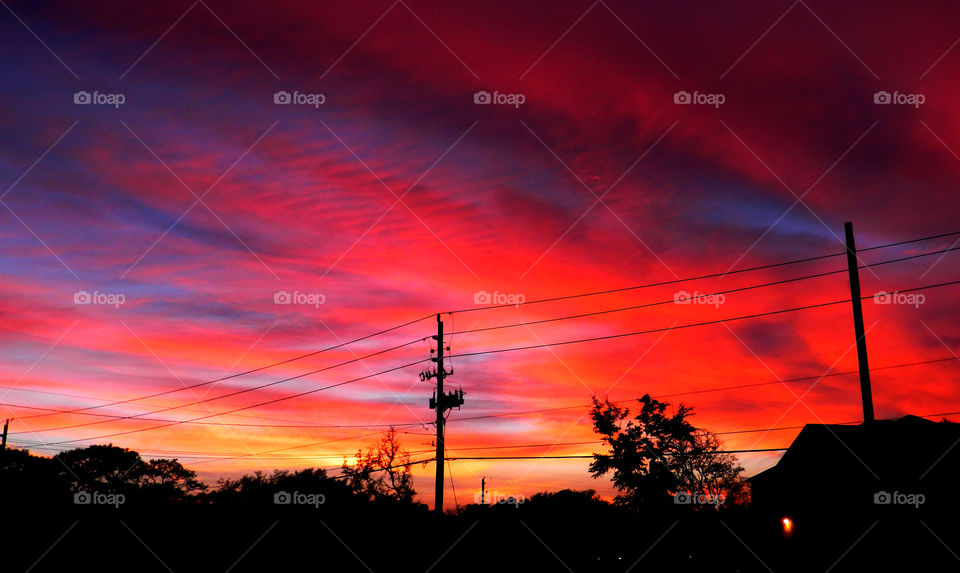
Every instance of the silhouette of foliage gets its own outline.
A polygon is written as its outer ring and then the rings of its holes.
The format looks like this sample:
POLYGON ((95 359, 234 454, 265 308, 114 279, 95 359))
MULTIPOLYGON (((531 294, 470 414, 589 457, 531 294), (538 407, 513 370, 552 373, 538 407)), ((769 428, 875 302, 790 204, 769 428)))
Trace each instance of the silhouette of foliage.
POLYGON ((237 479, 222 479, 218 481, 218 487, 207 496, 214 504, 225 505, 260 506, 275 504, 275 496, 282 492, 290 493, 297 492, 322 495, 325 503, 340 507, 363 501, 344 481, 329 477, 325 470, 317 468, 309 468, 297 471, 277 470, 270 474, 258 471, 251 475, 244 475, 237 479))
POLYGON ((355 457, 354 466, 349 466, 345 459, 342 466, 342 472, 351 488, 370 499, 376 501, 393 501, 411 503, 416 493, 412 484, 411 454, 401 449, 398 433, 391 426, 374 448, 367 451, 359 450, 355 457))
POLYGON ((128 494, 137 489, 146 473, 148 466, 136 451, 109 445, 95 445, 63 452, 54 457, 63 463, 58 469, 60 474, 71 486, 72 490, 94 490, 104 492, 128 494))
POLYGON ((196 479, 196 472, 188 469, 175 459, 151 459, 142 470, 140 478, 141 487, 155 497, 169 499, 182 499, 190 495, 199 493, 207 490, 209 486, 196 479))
MULTIPOLYGON (((668 404, 645 395, 638 400, 641 410, 631 419, 629 409, 595 397, 591 414, 596 431, 610 450, 606 453, 595 453, 589 471, 595 479, 612 472, 612 483, 619 493, 614 500, 616 504, 635 508, 644 505, 661 505, 675 502, 688 503, 692 496, 709 496, 714 502, 706 507, 718 507, 716 501, 722 498, 726 504, 740 503, 745 499, 746 489, 740 474, 744 471, 733 456, 720 451, 721 445, 716 436, 691 424, 687 418, 692 415, 692 408, 680 404, 672 415, 667 414, 668 404), (681 492, 689 495, 675 498, 681 492)), ((697 508, 705 505, 694 503, 697 508)))

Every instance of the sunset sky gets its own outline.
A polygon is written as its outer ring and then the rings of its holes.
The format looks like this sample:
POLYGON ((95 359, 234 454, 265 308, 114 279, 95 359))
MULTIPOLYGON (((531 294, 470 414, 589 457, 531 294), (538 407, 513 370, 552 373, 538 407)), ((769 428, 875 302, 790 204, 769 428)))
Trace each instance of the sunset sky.
MULTIPOLYGON (((44 454, 108 441, 152 457, 177 457, 207 480, 276 468, 333 467, 395 423, 414 459, 431 458, 431 382, 419 381, 427 362, 368 376, 429 357, 438 311, 449 333, 659 302, 649 308, 447 337, 455 373, 446 384, 466 391, 465 405, 451 413, 446 437, 451 457, 574 455, 598 451, 586 406, 594 394, 622 401, 648 394, 695 407, 694 424, 720 433, 728 450, 786 448, 804 423, 857 422, 862 416, 857 375, 831 375, 858 367, 849 303, 736 321, 729 318, 849 299, 846 272, 725 295, 717 304, 674 304, 677 292, 709 293, 845 269, 843 256, 669 285, 489 310, 476 293, 493 293, 527 301, 656 283, 843 252, 843 222, 853 221, 859 249, 960 231, 959 4, 901 2, 876 11, 870 2, 522 2, 224 2, 217 0, 154 3, 8 2, 0 13, 0 136, 1 415, 11 418, 9 444, 44 454), (424 320, 347 346, 214 384, 185 388, 339 344, 419 318, 424 320), (456 358, 463 354, 649 330, 657 332, 607 340, 456 358), (262 389, 232 394, 410 342, 402 348, 262 389), (177 390, 164 395, 68 414, 56 413, 177 390), (275 104, 277 92, 297 93, 305 103, 275 104), (515 103, 474 103, 481 90, 515 103), (706 393, 681 393, 765 382, 772 384, 706 393), (358 377, 356 382, 284 399, 358 377)), ((872 373, 877 418, 960 412, 958 286, 945 285, 887 304, 863 301, 872 367, 949 359, 872 373)), ((525 495, 568 487, 613 494, 608 479, 590 479, 585 459, 451 461, 458 503, 472 502, 484 475, 492 492, 525 495)), ((863 295, 960 280, 960 253, 947 252, 861 270, 863 295)), ((865 264, 956 247, 957 235, 863 252, 865 264)), ((778 451, 740 454, 749 476, 777 462, 778 451)), ((413 469, 421 501, 432 503, 433 463, 413 469)))

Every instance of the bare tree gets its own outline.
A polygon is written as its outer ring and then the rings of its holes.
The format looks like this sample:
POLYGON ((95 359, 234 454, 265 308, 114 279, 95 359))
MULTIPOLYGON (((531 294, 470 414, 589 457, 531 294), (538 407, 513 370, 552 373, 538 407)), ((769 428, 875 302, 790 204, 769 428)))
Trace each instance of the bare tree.
POLYGON ((342 472, 347 478, 347 483, 356 491, 374 500, 387 500, 411 503, 416 493, 412 484, 412 466, 410 453, 401 448, 399 437, 394 427, 391 426, 378 442, 375 447, 365 452, 361 448, 355 456, 354 464, 350 467, 345 459, 342 466, 342 472))

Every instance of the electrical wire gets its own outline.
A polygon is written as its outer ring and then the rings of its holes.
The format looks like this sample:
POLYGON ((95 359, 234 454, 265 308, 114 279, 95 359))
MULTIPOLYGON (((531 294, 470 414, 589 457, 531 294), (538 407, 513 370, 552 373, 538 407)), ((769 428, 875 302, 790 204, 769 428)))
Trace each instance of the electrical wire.
MULTIPOLYGON (((127 399, 109 402, 104 404, 75 409, 71 412, 80 412, 133 402, 161 396, 220 382, 257 372, 331 350, 387 332, 418 322, 424 318, 415 320, 369 335, 320 350, 266 366, 223 377, 216 379, 183 386, 174 389, 127 399)), ((349 360, 317 370, 300 375, 257 387, 245 390, 250 391, 303 377, 336 368, 405 347, 421 341, 423 339, 417 339, 402 344, 360 357, 349 360)), ((50 416, 55 414, 39 414, 21 417, 21 419, 50 416)), ((157 413, 168 409, 163 409, 150 412, 148 414, 157 413)), ((219 399, 218 396, 209 400, 219 399)))
MULTIPOLYGON (((112 418, 114 422, 119 419, 132 419, 143 421, 176 423, 180 422, 201 425, 239 427, 268 428, 358 428, 385 427, 406 427, 428 425, 431 423, 415 422, 409 422, 366 424, 317 424, 299 423, 265 424, 200 421, 191 422, 160 418, 148 418, 142 417, 130 418, 119 415, 90 412, 77 412, 53 408, 34 406, 4 402, 0 402, 1 407, 31 409, 56 412, 62 414, 72 414, 88 416, 112 418)), ((40 433, 65 428, 42 428, 38 429, 8 432, 8 435, 40 433)), ((10 418, 14 420, 23 418, 10 418)))
MULTIPOLYGON (((452 356, 465 357, 517 351, 619 338, 722 323, 830 306, 850 302, 851 298, 842 300, 740 316, 649 330, 540 344, 517 347, 470 352, 452 356)), ((430 359, 424 359, 390 370, 310 391, 255 404, 232 410, 216 413, 185 421, 175 421, 148 428, 110 434, 102 437, 110 437, 154 429, 222 415, 273 403, 354 382, 395 370, 425 362, 430 359)), ((114 419, 136 419, 147 415, 194 405, 258 389, 254 387, 240 391, 190 403, 135 415, 119 417, 114 419)), ((960 283, 959 280, 911 288, 897 290, 902 293, 941 287, 960 283)), ((42 430, 44 431, 62 430, 106 423, 114 420, 99 421, 42 430)), ((278 384, 289 380, 304 377, 309 373, 267 384, 260 387, 278 384)), ((873 296, 862 296, 861 299, 869 299, 873 296)))
MULTIPOLYGON (((668 300, 577 314, 509 324, 498 325, 452 332, 450 336, 489 331, 548 323, 566 320, 582 318, 672 304, 678 304, 676 299, 668 300)), ((807 280, 838 274, 848 273, 848 269, 842 269, 824 272, 759 284, 741 287, 710 293, 698 294, 699 297, 710 297, 735 293, 807 280)), ((889 264, 960 250, 960 247, 952 247, 946 249, 892 259, 858 266, 859 270, 889 264)))
MULTIPOLYGON (((460 354, 451 354, 449 358, 465 357, 532 349, 578 343, 590 342, 657 332, 694 327, 798 311, 846 303, 851 299, 843 300, 747 315, 670 327, 665 329, 657 329, 541 344, 518 347, 486 350, 460 354)), ((218 379, 150 395, 77 409, 66 412, 55 412, 23 417, 28 418, 78 412, 131 402, 167 394, 248 374, 311 356, 410 325, 428 318, 434 315, 425 316, 366 336, 313 352, 258 368, 218 379)), ((96 437, 47 443, 51 445, 122 435, 166 427, 173 425, 193 422, 274 403, 351 383, 425 362, 425 359, 381 372, 320 388, 230 410, 187 420, 168 421, 161 425, 105 435, 96 437)), ((210 398, 139 414, 127 416, 118 416, 113 420, 128 419, 137 419, 152 414, 196 405, 264 388, 334 368, 422 341, 422 338, 407 343, 322 369, 258 386, 210 398)), ((604 291, 529 301, 524 304, 559 300, 645 288, 659 284, 670 284, 686 280, 695 280, 720 275, 714 274, 671 281, 604 291)), ((723 275, 775 267, 828 258, 838 255, 823 255, 816 257, 811 257, 745 269, 741 269, 721 274, 723 275)), ((872 250, 960 234, 959 232, 941 234, 923 238, 876 246, 861 251, 872 250)), ((901 293, 940 287, 960 283, 960 281, 952 281, 938 284, 899 290, 901 293)), ((100 421, 57 428, 50 428, 42 431, 51 431, 105 423, 111 420, 100 421)), ((879 263, 884 264, 929 255, 934 253, 923 254, 879 263)), ((819 273, 816 277, 843 271, 833 271, 828 273, 819 273)), ((804 279, 796 278, 784 282, 804 279)), ((951 248, 939 252, 947 252, 951 248)), ((866 296, 860 299, 872 298, 866 296)), ((496 307, 483 307, 487 309, 496 307)), ((453 313, 462 311, 449 311, 453 313)))
MULTIPOLYGON (((461 457, 448 458, 446 459, 456 461, 477 460, 535 460, 558 459, 594 459, 594 454, 587 455, 557 455, 535 456, 481 456, 461 457)), ((785 451, 789 448, 767 448, 755 449, 733 450, 719 450, 712 453, 721 454, 752 453, 760 453, 780 451, 785 451)))
MULTIPOLYGON (((113 420, 105 420, 77 424, 42 430, 49 431, 68 429, 102 424, 121 419, 140 419, 144 416, 190 407, 266 388, 336 368, 340 366, 392 350, 393 348, 373 353, 338 364, 264 384, 258 385, 208 398, 202 399, 187 403, 171 406, 131 415, 114 417, 113 420)), ((321 388, 313 392, 345 384, 341 383, 332 386, 321 388)), ((428 359, 422 359, 409 364, 418 364, 428 359)), ((20 417, 24 419, 38 417, 38 415, 20 417)), ((231 413, 239 410, 232 410, 224 413, 231 413)), ((66 413, 79 413, 74 410, 66 413)), ((388 370, 379 374, 392 371, 388 370)), ((181 420, 175 423, 183 423, 181 420)), ((358 380, 346 382, 351 383, 358 380)))
MULTIPOLYGON (((262 457, 279 451, 283 451, 316 445, 356 439, 376 434, 372 432, 345 438, 303 444, 262 452, 238 454, 230 454, 226 457, 219 457, 227 454, 222 452, 200 452, 177 450, 154 450, 137 452, 147 456, 151 452, 169 454, 184 454, 180 457, 210 457, 210 462, 245 457, 262 457)), ((598 440, 578 442, 566 442, 493 446, 483 446, 455 448, 459 451, 466 451, 504 449, 520 449, 534 447, 549 447, 578 445, 603 444, 598 440)), ((805 426, 801 425, 716 432, 710 432, 715 435, 723 435, 801 429, 805 426)), ((268 459, 310 459, 347 458, 355 454, 323 454, 325 455, 272 457, 268 459)), ((569 456, 509 456, 502 459, 540 459, 585 458, 593 456, 573 455, 569 456)), ((726 450, 717 453, 746 453, 772 451, 781 451, 786 448, 768 448, 766 449, 726 450)), ((960 415, 960 411, 917 415, 921 418, 943 417, 953 415, 960 415)), ((498 459, 495 457, 473 457, 451 456, 445 460, 490 459, 498 459)), ((834 422, 827 425, 860 425, 861 421, 834 422)), ((391 468, 435 461, 435 458, 393 466, 391 468)), ((434 449, 409 451, 408 454, 431 453, 434 449)), ((899 418, 881 418, 877 421, 893 421, 899 418)), ((39 446, 35 449, 57 449, 48 447, 39 446)), ((433 435, 431 434, 412 434, 416 435, 433 435)))
MULTIPOLYGON (((774 268, 801 263, 811 262, 846 255, 846 251, 838 253, 828 254, 792 260, 752 267, 670 280, 605 290, 589 292, 532 300, 517 304, 503 304, 469 308, 447 311, 449 313, 462 313, 522 306, 616 293, 706 279, 724 277, 730 275, 774 268)), ((960 231, 956 231, 880 245, 858 250, 857 252, 869 251, 919 242, 956 235, 960 235, 960 231)))
MULTIPOLYGON (((57 409, 47 413, 19 417, 25 419, 72 413, 79 413, 95 409, 142 400, 204 385, 254 372, 317 354, 398 329, 423 320, 432 316, 428 315, 363 337, 361 337, 341 344, 259 368, 214 380, 186 386, 168 391, 66 411, 57 409)), ((130 418, 142 418, 149 415, 197 405, 257 390, 335 368, 405 347, 427 339, 428 337, 419 339, 294 377, 286 378, 278 381, 180 405, 157 409, 130 416, 130 418)), ((450 335, 501 329, 579 318, 667 304, 676 301, 659 302, 555 318, 467 330, 462 332, 453 331, 450 335)), ((712 295, 726 294, 826 276, 846 272, 844 269, 832 271, 722 291, 712 295)), ((957 247, 888 260, 858 267, 865 268, 918 258, 960 249, 957 247)), ((960 233, 947 233, 874 247, 862 250, 870 250, 949 236, 960 233)), ((108 422, 106 421, 74 425, 70 427, 80 427, 108 422)), ((126 419, 126 416, 109 416, 113 419, 126 419)), ((675 328, 687 328, 695 325, 683 325, 675 328)), ((450 355, 451 364, 456 355, 450 355)), ((743 318, 737 317, 728 320, 738 320, 743 318)), ((655 332, 645 331, 637 334, 655 332)), ((58 427, 57 429, 67 429, 67 427, 58 427)), ((451 313, 452 320, 455 315, 451 313)))
MULTIPOLYGON (((188 420, 179 421, 157 425, 146 428, 142 428, 92 437, 44 443, 44 445, 57 445, 82 441, 93 440, 125 435, 167 427, 229 414, 236 412, 272 404, 342 386, 413 366, 425 362, 430 359, 423 359, 364 376, 314 389, 257 403, 244 406, 221 412, 217 412, 188 420)), ((137 419, 133 415, 123 419, 137 419)), ((101 421, 96 423, 105 423, 101 421)))
MULTIPOLYGON (((689 328, 775 315, 837 305, 851 302, 851 298, 778 310, 687 324, 655 329, 586 338, 506 348, 484 350, 452 355, 451 358, 463 358, 467 357, 510 352, 606 340, 689 328)), ((960 283, 960 279, 931 285, 897 290, 897 294, 941 287, 960 283)), ((874 295, 860 296, 860 300, 871 299, 874 295)))
POLYGON ((448 473, 450 477, 450 481, 455 503, 455 507, 459 509, 459 505, 455 488, 454 478, 452 474, 451 459, 449 458, 445 458, 447 467, 448 473))
POLYGON ((884 244, 866 248, 857 249, 858 254, 860 252, 870 251, 897 246, 941 238, 960 235, 960 231, 954 232, 942 233, 919 238, 884 244))
MULTIPOLYGON (((787 383, 817 380, 824 378, 846 375, 858 374, 859 370, 852 370, 827 374, 820 376, 812 376, 720 387, 663 394, 651 395, 657 399, 680 396, 724 391, 787 383)), ((575 409, 591 408, 593 404, 582 404, 513 412, 509 412, 472 416, 452 419, 451 422, 461 422, 503 417, 508 417, 575 409)), ((871 372, 875 371, 954 361, 960 361, 955 355, 941 358, 869 368, 871 372)), ((611 401, 612 404, 635 402, 635 398, 611 401)), ((930 414, 934 416, 939 414, 930 414)))
MULTIPOLYGON (((8 403, 0 402, 0 407, 22 408, 47 411, 62 414, 71 414, 115 418, 122 415, 87 412, 76 412, 72 409, 62 408, 41 407, 30 405, 8 403)), ((87 395, 65 393, 40 390, 15 386, 0 386, 0 390, 16 391, 57 396, 63 396, 88 400, 101 400, 105 402, 110 400, 105 398, 87 395)), ((268 420, 283 422, 283 424, 266 424, 261 427, 286 427, 292 425, 291 427, 312 427, 316 424, 285 418, 239 414, 235 414, 236 417, 253 419, 268 420)), ((230 424, 210 422, 201 422, 201 424, 221 425, 243 425, 241 424, 230 424)), ((144 420, 157 421, 173 421, 153 418, 140 418, 144 420)), ((157 407, 157 404, 142 404, 146 407, 157 407)), ((23 417, 10 419, 25 419, 23 417)), ((262 426, 252 424, 250 426, 262 426)))

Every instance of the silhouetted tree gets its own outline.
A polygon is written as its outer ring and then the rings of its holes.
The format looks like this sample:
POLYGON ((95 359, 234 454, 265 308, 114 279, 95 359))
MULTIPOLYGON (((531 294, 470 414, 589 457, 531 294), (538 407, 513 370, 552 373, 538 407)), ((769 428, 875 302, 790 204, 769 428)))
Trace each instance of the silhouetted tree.
POLYGON ((136 451, 109 445, 92 445, 87 447, 63 452, 55 456, 62 464, 56 464, 60 474, 75 490, 88 489, 106 492, 128 493, 138 487, 148 467, 136 451))
POLYGON ((308 494, 322 494, 325 498, 324 502, 335 508, 355 505, 361 498, 342 480, 329 477, 324 469, 309 468, 293 472, 286 470, 275 470, 271 475, 258 471, 251 475, 244 475, 237 479, 220 479, 216 490, 210 493, 208 497, 217 505, 231 505, 254 506, 275 505, 275 495, 282 492, 290 493, 297 492, 308 494))
POLYGON ((565 489, 553 492, 540 492, 535 494, 528 500, 524 502, 523 509, 531 513, 536 514, 583 515, 593 511, 597 511, 609 508, 609 503, 599 498, 593 489, 578 490, 565 489))
POLYGON ((412 469, 410 463, 410 453, 401 449, 399 438, 395 429, 391 426, 374 448, 364 453, 362 449, 356 454, 354 465, 350 467, 344 459, 341 472, 346 476, 347 484, 359 493, 374 501, 395 501, 411 503, 416 493, 412 484, 412 469))
POLYGON ((642 505, 673 503, 674 496, 679 493, 710 495, 714 501, 722 496, 728 504, 743 501, 746 489, 740 475, 744 471, 733 456, 719 452, 721 445, 716 436, 691 424, 687 419, 692 413, 692 408, 679 404, 672 416, 665 413, 669 404, 644 395, 639 401, 640 411, 630 420, 630 410, 612 403, 607 399, 600 401, 594 397, 591 413, 595 430, 610 449, 607 453, 595 453, 590 468, 591 477, 598 478, 612 472, 613 485, 619 491, 614 503, 634 507, 642 505))
POLYGON ((199 493, 205 491, 209 486, 196 479, 196 472, 188 469, 175 459, 151 459, 145 466, 140 476, 141 487, 155 497, 170 499, 182 499, 186 496, 199 493))
POLYGON ((61 476, 59 470, 63 469, 62 465, 52 458, 35 456, 26 450, 8 448, 0 454, 0 494, 0 505, 9 508, 26 505, 35 507, 39 505, 53 505, 65 503, 72 499, 70 484, 61 476))

